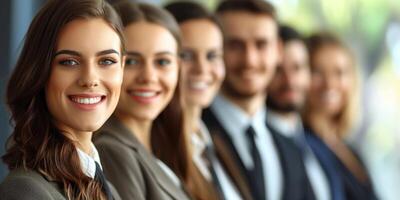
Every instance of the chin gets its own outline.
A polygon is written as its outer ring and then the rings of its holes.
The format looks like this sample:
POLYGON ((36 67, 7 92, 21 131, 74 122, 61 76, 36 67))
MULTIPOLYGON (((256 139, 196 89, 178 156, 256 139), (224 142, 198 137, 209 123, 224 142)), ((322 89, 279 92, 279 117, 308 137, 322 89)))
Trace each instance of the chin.
POLYGON ((104 124, 102 123, 100 124, 92 124, 82 125, 84 126, 80 125, 81 126, 77 129, 80 130, 83 132, 92 132, 96 131, 101 128, 101 126, 104 124))

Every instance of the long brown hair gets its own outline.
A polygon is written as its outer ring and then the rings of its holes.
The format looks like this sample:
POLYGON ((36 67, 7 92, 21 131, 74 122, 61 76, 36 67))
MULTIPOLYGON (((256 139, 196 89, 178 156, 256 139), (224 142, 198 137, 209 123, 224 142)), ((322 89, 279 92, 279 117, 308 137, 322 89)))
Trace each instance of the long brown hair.
POLYGON ((121 50, 124 51, 122 25, 118 16, 109 4, 102 0, 52 0, 47 2, 34 18, 27 32, 22 50, 7 87, 7 103, 11 112, 14 129, 10 140, 11 144, 6 153, 2 158, 10 170, 21 168, 33 170, 40 173, 48 179, 56 181, 63 190, 68 199, 104 199, 105 197, 101 189, 101 185, 84 174, 81 168, 79 157, 73 141, 59 130, 53 122, 51 114, 47 107, 45 96, 45 88, 51 72, 51 63, 54 56, 59 33, 66 24, 76 19, 83 19, 100 18, 106 21, 115 32, 121 37, 121 50))
MULTIPOLYGON (((194 2, 184 1, 179 1, 177 2, 173 2, 165 6, 165 9, 169 11, 175 18, 179 24, 182 24, 189 21, 194 20, 208 20, 220 29, 222 34, 222 29, 219 21, 214 15, 199 4, 194 2)), ((201 200, 210 200, 218 198, 217 190, 215 188, 214 183, 210 182, 203 176, 195 165, 192 160, 189 166, 188 175, 189 177, 186 181, 186 185, 189 192, 190 192, 194 199, 201 200)), ((184 114, 185 119, 190 119, 186 111, 184 114)), ((186 130, 189 137, 193 130, 186 130)), ((192 150, 192 145, 190 141, 188 145, 192 150)), ((185 123, 190 123, 189 120, 186 120, 185 123)))
MULTIPOLYGON (((180 99, 179 84, 178 83, 171 101, 155 120, 153 122, 151 133, 151 147, 155 156, 165 163, 176 173, 178 177, 186 181, 188 177, 188 165, 190 164, 190 160, 187 145, 187 140, 184 132, 183 113, 180 99)), ((126 1, 115 4, 114 7, 119 14, 124 25, 125 26, 143 21, 159 25, 168 30, 174 36, 179 48, 181 44, 179 26, 171 15, 164 9, 143 3, 133 3, 126 1)))

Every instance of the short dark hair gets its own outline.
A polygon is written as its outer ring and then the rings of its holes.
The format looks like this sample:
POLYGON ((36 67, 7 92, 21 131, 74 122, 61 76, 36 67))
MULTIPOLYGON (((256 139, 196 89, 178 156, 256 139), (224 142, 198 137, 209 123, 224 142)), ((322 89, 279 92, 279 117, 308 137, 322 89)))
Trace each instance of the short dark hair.
POLYGON ((222 27, 220 22, 213 13, 210 12, 205 8, 199 4, 194 2, 184 1, 180 1, 182 2, 175 2, 168 4, 164 7, 167 10, 175 17, 176 21, 180 24, 186 22, 190 20, 194 20, 205 19, 210 21, 215 24, 218 28, 222 30, 222 27))
POLYGON ((304 38, 297 30, 290 26, 286 25, 280 25, 279 28, 279 36, 282 42, 285 44, 291 41, 300 41, 305 42, 304 38))
POLYGON ((232 11, 244 11, 256 14, 262 14, 267 15, 276 21, 277 21, 277 16, 276 11, 273 5, 270 3, 266 1, 262 0, 225 0, 220 3, 217 8, 216 11, 217 14, 221 14, 225 12, 232 11))

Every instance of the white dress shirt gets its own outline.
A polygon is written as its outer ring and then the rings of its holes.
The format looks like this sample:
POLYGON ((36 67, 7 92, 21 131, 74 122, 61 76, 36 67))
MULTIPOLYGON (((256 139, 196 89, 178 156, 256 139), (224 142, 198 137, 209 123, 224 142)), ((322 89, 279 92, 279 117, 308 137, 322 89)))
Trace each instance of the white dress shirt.
POLYGON ((81 150, 82 149, 77 148, 78 156, 80 160, 81 166, 83 173, 89 177, 94 178, 96 173, 96 162, 98 163, 101 169, 102 169, 102 167, 97 149, 95 147, 92 142, 91 147, 92 145, 92 155, 89 155, 81 150))
POLYGON ((172 170, 172 169, 167 166, 164 162, 156 158, 157 163, 160 167, 172 181, 178 188, 180 188, 182 183, 181 184, 181 180, 178 177, 172 170))
POLYGON ((277 148, 269 131, 266 126, 266 108, 264 107, 260 108, 252 117, 248 115, 241 109, 219 94, 215 99, 211 106, 211 109, 231 139, 242 161, 247 169, 252 169, 254 166, 249 146, 245 132, 251 124, 256 133, 255 138, 256 145, 260 154, 263 166, 265 187, 266 191, 266 198, 270 200, 278 200, 282 198, 283 184, 283 174, 277 148))
POLYGON ((307 175, 314 192, 316 199, 321 200, 331 200, 331 193, 328 180, 323 170, 314 154, 310 148, 307 144, 303 133, 304 131, 301 120, 300 116, 297 116, 296 123, 291 123, 278 114, 270 110, 269 109, 267 117, 268 124, 281 134, 287 137, 291 138, 296 142, 302 143, 301 146, 303 147, 304 155, 303 159, 306 170, 307 175))

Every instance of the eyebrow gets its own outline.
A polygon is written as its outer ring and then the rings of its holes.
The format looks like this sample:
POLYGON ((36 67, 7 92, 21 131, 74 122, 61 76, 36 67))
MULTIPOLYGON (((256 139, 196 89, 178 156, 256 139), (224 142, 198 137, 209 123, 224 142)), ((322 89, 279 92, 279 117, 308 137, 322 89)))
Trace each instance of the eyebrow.
MULTIPOLYGON (((138 52, 132 51, 128 51, 127 50, 126 55, 133 56, 142 56, 142 54, 138 52)), ((165 54, 170 55, 175 55, 177 54, 167 51, 160 51, 162 52, 158 52, 154 55, 167 55, 165 54)))
MULTIPOLYGON (((61 54, 64 54, 76 56, 80 57, 81 55, 82 54, 76 51, 70 50, 61 50, 57 52, 54 56, 55 57, 61 54)), ((96 53, 95 55, 98 56, 110 54, 115 54, 120 55, 119 52, 113 49, 106 49, 108 50, 104 50, 96 53)))

